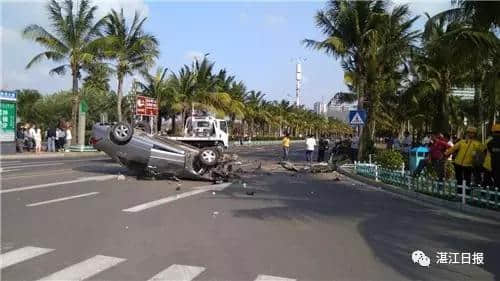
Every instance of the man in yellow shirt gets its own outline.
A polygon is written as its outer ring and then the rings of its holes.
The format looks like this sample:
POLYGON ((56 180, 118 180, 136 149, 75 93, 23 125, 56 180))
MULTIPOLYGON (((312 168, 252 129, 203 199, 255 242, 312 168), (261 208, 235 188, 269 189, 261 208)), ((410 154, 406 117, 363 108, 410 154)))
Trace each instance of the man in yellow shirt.
POLYGON ((477 129, 473 127, 470 127, 466 129, 467 134, 466 138, 460 141, 446 151, 445 156, 448 156, 453 153, 457 152, 457 154, 454 162, 455 170, 456 181, 458 186, 463 184, 464 178, 467 186, 471 186, 471 177, 473 170, 474 158, 477 153, 481 153, 484 151, 485 147, 480 141, 476 139, 477 135, 477 129))
POLYGON ((288 159, 290 143, 289 133, 285 133, 285 137, 282 139, 283 155, 283 161, 288 161, 288 159))

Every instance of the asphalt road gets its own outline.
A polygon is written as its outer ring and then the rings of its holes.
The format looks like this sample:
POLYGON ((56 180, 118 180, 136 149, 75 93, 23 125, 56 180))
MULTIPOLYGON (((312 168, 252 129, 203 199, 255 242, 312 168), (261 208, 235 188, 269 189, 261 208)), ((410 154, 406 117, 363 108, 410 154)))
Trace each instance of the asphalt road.
MULTIPOLYGON (((279 147, 234 147, 233 151, 239 154, 244 163, 262 162, 263 171, 244 173, 246 188, 239 182, 221 185, 192 181, 146 181, 127 176, 125 170, 105 157, 79 159, 75 158, 1 161, 1 280, 141 280, 406 280, 500 280, 500 222, 460 214, 442 209, 419 205, 378 189, 343 178, 335 182, 330 175, 298 175, 279 168, 276 163, 280 153, 279 147), (481 252, 485 256, 483 265, 436 264, 436 252, 481 252), (411 252, 421 249, 432 261, 428 268, 412 262, 411 252), (117 180, 117 174, 125 174, 125 180, 117 180), (247 191, 253 191, 255 195, 247 195, 247 191)), ((292 148, 291 160, 303 160, 303 150, 292 148)))

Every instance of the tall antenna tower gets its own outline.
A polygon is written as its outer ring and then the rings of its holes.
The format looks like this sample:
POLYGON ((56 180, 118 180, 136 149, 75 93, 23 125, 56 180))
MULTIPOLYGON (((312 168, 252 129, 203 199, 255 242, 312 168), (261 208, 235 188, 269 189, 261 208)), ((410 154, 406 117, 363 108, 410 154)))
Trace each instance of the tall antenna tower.
POLYGON ((296 100, 295 104, 297 108, 298 107, 300 106, 300 97, 302 85, 302 67, 301 63, 307 60, 305 59, 307 58, 294 58, 296 59, 291 59, 295 62, 296 66, 296 100))

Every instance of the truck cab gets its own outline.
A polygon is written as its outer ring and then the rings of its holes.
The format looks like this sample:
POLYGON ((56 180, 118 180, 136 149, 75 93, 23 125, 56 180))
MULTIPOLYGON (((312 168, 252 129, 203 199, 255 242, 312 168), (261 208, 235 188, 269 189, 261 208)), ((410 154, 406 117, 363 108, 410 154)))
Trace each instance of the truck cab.
POLYGON ((169 137, 172 139, 184 142, 199 148, 217 146, 227 148, 229 145, 229 140, 228 125, 226 120, 220 119, 210 116, 199 116, 195 115, 187 118, 182 137, 169 137))

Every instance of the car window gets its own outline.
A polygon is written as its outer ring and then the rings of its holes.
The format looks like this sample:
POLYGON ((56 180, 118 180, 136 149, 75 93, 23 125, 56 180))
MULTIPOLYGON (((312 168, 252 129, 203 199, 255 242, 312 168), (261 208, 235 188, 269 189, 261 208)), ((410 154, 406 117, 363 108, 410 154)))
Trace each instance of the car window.
POLYGON ((220 125, 221 130, 227 133, 227 125, 226 121, 220 121, 219 125, 220 125))
POLYGON ((197 123, 197 127, 206 128, 210 127, 210 122, 206 121, 198 121, 197 123))

